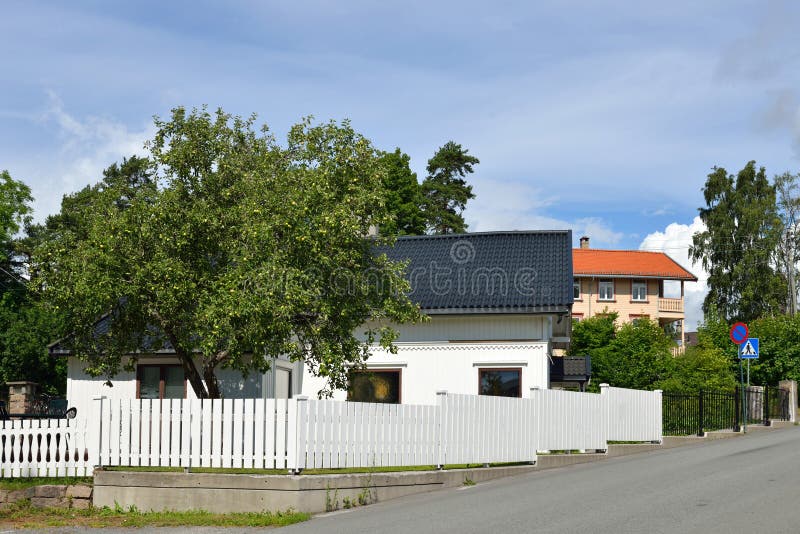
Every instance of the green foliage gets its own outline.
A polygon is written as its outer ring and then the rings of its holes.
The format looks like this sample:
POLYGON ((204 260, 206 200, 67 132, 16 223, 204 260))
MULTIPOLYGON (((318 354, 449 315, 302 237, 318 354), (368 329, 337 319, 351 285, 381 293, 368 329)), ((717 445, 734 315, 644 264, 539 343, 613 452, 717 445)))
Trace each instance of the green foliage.
POLYGON ((198 527, 264 527, 285 526, 310 519, 310 514, 291 510, 280 512, 236 513, 218 514, 200 510, 174 511, 141 511, 135 506, 124 507, 115 503, 115 507, 93 507, 85 509, 51 508, 38 508, 31 505, 30 500, 16 502, 0 509, 0 521, 5 525, 21 528, 46 529, 56 527, 71 527, 81 529, 107 527, 126 528, 191 526, 198 527))
POLYGON ((608 383, 613 386, 640 389, 653 389, 658 382, 671 375, 674 369, 674 364, 670 350, 672 342, 661 327, 655 322, 642 319, 616 326, 617 314, 598 314, 573 325, 570 355, 589 355, 592 359, 592 378, 591 389, 598 390, 600 383, 608 383))
POLYGON ((7 247, 16 233, 30 220, 32 198, 30 188, 22 182, 14 180, 6 170, 0 172, 0 246, 7 247))
POLYGON ((675 357, 674 362, 675 367, 671 375, 657 383, 657 388, 666 391, 675 391, 696 392, 702 389, 731 391, 737 386, 737 379, 731 367, 730 357, 719 347, 699 345, 695 347, 687 347, 685 353, 675 357))
POLYGON ((617 313, 610 313, 606 314, 599 314, 580 321, 573 323, 569 353, 574 356, 593 355, 596 350, 600 349, 604 349, 610 346, 615 337, 616 332, 615 323, 618 317, 617 313))
POLYGON ((307 120, 292 127, 284 146, 278 143, 265 127, 256 132, 253 117, 244 119, 223 113, 176 108, 167 122, 156 118, 157 134, 149 144, 149 167, 111 168, 84 210, 79 210, 86 235, 73 231, 53 232, 34 252, 36 280, 49 303, 64 315, 74 353, 86 360, 91 374, 112 377, 124 366, 133 366, 134 355, 146 338, 153 350, 171 345, 182 364, 192 388, 199 398, 220 397, 216 369, 227 366, 245 373, 269 368, 270 355, 283 354, 306 363, 311 371, 327 379, 328 390, 345 388, 349 367, 363 364, 369 343, 376 341, 389 348, 396 334, 389 328, 367 328, 365 344, 352 334, 369 320, 403 323, 422 319, 418 309, 408 299, 402 265, 373 254, 374 245, 391 243, 391 238, 366 239, 371 226, 381 227, 391 221, 384 202, 382 155, 346 122, 314 126, 307 120), (98 317, 111 314, 109 332, 97 337, 93 328, 98 317))
POLYGON ((800 232, 798 232, 798 224, 800 224, 800 174, 792 174, 787 172, 774 178, 778 213, 782 223, 783 231, 776 250, 777 265, 789 283, 787 298, 787 310, 791 315, 797 312, 797 284, 798 274, 796 262, 800 254, 800 232))
POLYGON ((775 270, 776 251, 783 229, 776 202, 775 188, 769 183, 764 168, 756 169, 755 162, 751 161, 735 177, 722 168, 715 168, 709 176, 703 189, 706 206, 698 211, 707 229, 694 235, 690 254, 691 260, 700 261, 709 274, 709 291, 704 303, 704 312, 715 307, 727 321, 742 320, 746 321, 778 313, 786 308, 786 280, 775 270))
POLYGON ((780 380, 789 379, 800 382, 800 316, 781 315, 779 316, 762 318, 749 323, 750 337, 758 337, 760 341, 759 359, 751 360, 751 383, 758 385, 777 385, 780 380))
POLYGON ((53 395, 64 394, 66 387, 66 359, 50 357, 47 347, 60 332, 61 316, 34 300, 35 295, 26 292, 23 298, 14 298, 8 293, 0 298, 0 325, 4 326, 0 332, 0 383, 12 381, 27 380, 39 383, 42 392, 53 395))
POLYGON ((393 152, 387 152, 381 157, 386 173, 383 182, 386 196, 385 200, 388 213, 394 217, 385 226, 380 229, 381 233, 387 235, 420 235, 425 233, 426 225, 426 219, 421 207, 423 203, 423 198, 416 174, 411 171, 409 164, 410 158, 398 148, 393 152))
POLYGON ((674 361, 670 351, 672 342, 657 323, 643 318, 633 322, 625 323, 618 327, 614 338, 607 347, 596 349, 592 355, 592 384, 607 383, 613 386, 637 389, 653 389, 657 383, 670 375, 674 369, 674 361))
POLYGON ((33 200, 29 187, 22 182, 14 180, 7 171, 1 171, 0 176, 0 294, 7 292, 25 292, 24 283, 20 277, 21 265, 18 258, 15 236, 30 220, 31 209, 30 204, 33 200))
POLYGON ((570 355, 588 355, 592 356, 592 390, 599 390, 599 383, 608 383, 613 386, 640 389, 660 389, 674 391, 696 391, 701 388, 710 389, 730 389, 736 386, 736 378, 734 372, 735 348, 728 338, 728 326, 718 315, 710 314, 699 331, 699 347, 688 347, 685 354, 674 357, 671 351, 673 343, 668 334, 655 322, 641 319, 615 327, 616 314, 595 315, 573 325, 570 355), (720 342, 727 341, 727 346, 720 342))
POLYGON ((436 234, 465 233, 467 226, 462 215, 468 201, 476 196, 472 192, 472 186, 467 184, 465 179, 466 175, 473 173, 473 166, 479 163, 478 158, 468 154, 468 150, 449 140, 435 154, 428 162, 427 169, 428 175, 422 183, 422 192, 424 196, 424 210, 427 220, 428 232, 436 234))
POLYGON ((23 276, 28 267, 22 239, 17 234, 24 228, 30 227, 31 203, 33 199, 28 186, 11 178, 7 171, 1 171, 0 176, 0 283, 0 383, 17 380, 31 380, 39 383, 44 391, 52 394, 63 393, 65 386, 65 362, 50 358, 47 351, 47 345, 58 331, 58 317, 42 307, 23 276))

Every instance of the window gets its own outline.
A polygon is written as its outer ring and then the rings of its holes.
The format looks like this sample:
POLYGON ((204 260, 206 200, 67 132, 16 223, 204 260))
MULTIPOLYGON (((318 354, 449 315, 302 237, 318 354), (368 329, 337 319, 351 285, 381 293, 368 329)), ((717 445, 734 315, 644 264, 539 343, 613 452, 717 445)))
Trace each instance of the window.
POLYGON ((483 368, 479 370, 479 394, 483 395, 513 397, 521 397, 521 369, 517 368, 513 369, 501 369, 483 368))
POLYGON ((643 281, 632 281, 632 301, 647 302, 647 283, 643 281))
POLYGON ((181 399, 186 397, 186 379, 182 366, 178 365, 139 365, 137 368, 137 398, 144 399, 181 399))
POLYGON ((357 402, 392 403, 399 404, 401 400, 401 370, 397 369, 390 370, 351 371, 350 382, 347 400, 357 402))
POLYGON ((580 300, 581 298, 581 282, 579 281, 574 281, 573 284, 573 296, 574 300, 580 300))
POLYGON ((598 300, 607 300, 609 301, 614 299, 614 282, 610 280, 604 280, 599 282, 598 293, 598 300))
POLYGON ((572 322, 575 323, 580 322, 583 318, 583 314, 573 314, 572 317, 572 322))

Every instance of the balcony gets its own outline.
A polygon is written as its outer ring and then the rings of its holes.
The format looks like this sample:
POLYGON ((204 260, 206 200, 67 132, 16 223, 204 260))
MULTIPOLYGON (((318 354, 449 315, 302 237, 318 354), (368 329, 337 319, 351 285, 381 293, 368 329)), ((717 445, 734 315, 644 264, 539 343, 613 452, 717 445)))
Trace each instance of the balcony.
POLYGON ((682 298, 658 298, 658 312, 679 313, 684 313, 684 302, 682 298))

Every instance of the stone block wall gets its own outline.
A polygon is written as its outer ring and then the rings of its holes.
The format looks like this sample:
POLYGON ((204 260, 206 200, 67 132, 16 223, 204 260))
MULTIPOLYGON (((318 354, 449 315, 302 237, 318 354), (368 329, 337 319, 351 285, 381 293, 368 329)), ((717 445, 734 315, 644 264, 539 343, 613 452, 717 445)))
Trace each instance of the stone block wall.
POLYGON ((16 490, 0 490, 0 509, 7 508, 22 500, 30 500, 32 507, 47 507, 81 509, 88 509, 92 504, 93 487, 88 485, 42 485, 16 490))

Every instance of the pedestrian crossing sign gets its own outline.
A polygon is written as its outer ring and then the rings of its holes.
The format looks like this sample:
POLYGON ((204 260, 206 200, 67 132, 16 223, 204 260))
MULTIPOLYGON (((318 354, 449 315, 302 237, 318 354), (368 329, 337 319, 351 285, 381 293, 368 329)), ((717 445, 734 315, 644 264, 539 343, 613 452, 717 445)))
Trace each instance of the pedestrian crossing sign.
POLYGON ((742 359, 757 359, 759 356, 759 338, 748 338, 745 342, 739 345, 739 357, 742 359))

